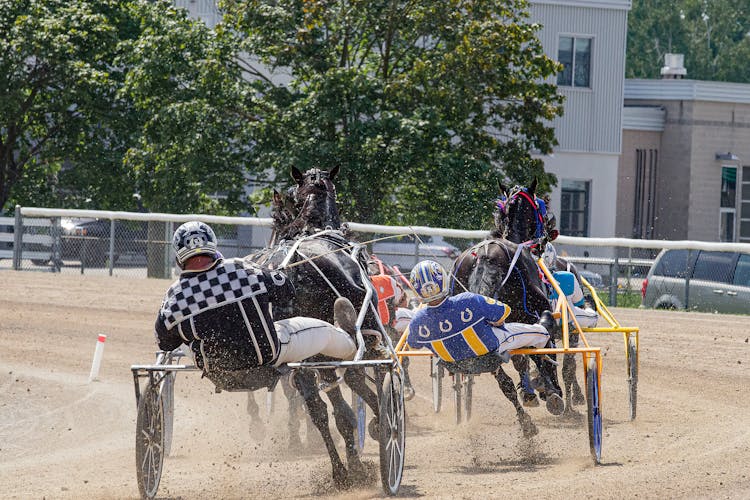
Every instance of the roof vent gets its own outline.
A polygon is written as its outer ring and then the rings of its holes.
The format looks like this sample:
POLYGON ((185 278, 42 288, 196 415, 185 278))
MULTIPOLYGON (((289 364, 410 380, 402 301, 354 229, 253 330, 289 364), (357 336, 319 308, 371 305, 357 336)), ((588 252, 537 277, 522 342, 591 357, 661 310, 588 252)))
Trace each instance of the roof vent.
POLYGON ((676 54, 666 53, 664 59, 666 64, 661 68, 661 72, 662 79, 681 79, 685 77, 687 72, 684 66, 684 54, 676 54))

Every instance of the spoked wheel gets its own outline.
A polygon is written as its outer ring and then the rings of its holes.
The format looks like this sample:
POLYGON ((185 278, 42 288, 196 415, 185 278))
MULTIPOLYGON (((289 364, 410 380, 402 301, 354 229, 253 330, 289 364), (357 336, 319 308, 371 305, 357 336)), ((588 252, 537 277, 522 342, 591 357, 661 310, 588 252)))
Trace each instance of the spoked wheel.
POLYGON ((356 434, 356 441, 359 451, 363 450, 365 443, 365 439, 367 432, 367 413, 366 405, 362 397, 353 392, 352 391, 353 404, 352 404, 357 420, 357 425, 355 430, 356 434))
POLYGON ((628 361, 628 376, 629 392, 630 414, 630 419, 633 420, 636 418, 637 398, 638 370, 638 357, 636 341, 635 337, 630 336, 628 339, 627 351, 628 361))
POLYGON ((403 385, 400 374, 391 369, 384 377, 379 405, 379 417, 380 435, 379 444, 381 480, 384 492, 389 495, 396 495, 400 487, 403 472, 405 444, 405 422, 403 385))
POLYGON ((598 369, 595 357, 588 360, 588 367, 586 375, 586 386, 588 422, 588 427, 590 450, 593 459, 596 464, 601 464, 602 432, 602 420, 600 406, 600 390, 598 378, 598 369))
POLYGON ((463 400, 464 398, 465 420, 468 422, 471 418, 474 376, 470 374, 463 376, 464 389, 463 400))
POLYGON ((162 473, 164 455, 165 435, 164 401, 159 385, 154 384, 152 378, 140 398, 138 408, 136 431, 136 462, 138 486, 142 498, 152 499, 156 496, 162 473))
POLYGON ((433 407, 435 412, 436 413, 440 412, 442 401, 442 384, 444 376, 444 370, 443 366, 439 364, 439 358, 432 356, 431 358, 430 373, 432 384, 433 407))
POLYGON ((464 376, 460 373, 455 373, 453 376, 454 399, 455 407, 456 414, 455 419, 457 425, 461 423, 462 419, 462 409, 463 399, 462 395, 463 387, 463 380, 464 376))
POLYGON ((172 372, 168 372, 165 376, 161 384, 161 399, 163 403, 164 419, 164 456, 170 456, 171 448, 173 434, 174 416, 174 386, 176 373, 172 372))

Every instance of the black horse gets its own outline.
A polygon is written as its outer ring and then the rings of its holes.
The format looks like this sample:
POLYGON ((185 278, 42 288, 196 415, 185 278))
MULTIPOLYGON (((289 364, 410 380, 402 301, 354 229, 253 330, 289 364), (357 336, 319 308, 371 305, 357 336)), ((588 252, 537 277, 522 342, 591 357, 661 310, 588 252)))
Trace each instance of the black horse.
MULTIPOLYGON (((340 295, 348 298, 357 309, 362 307, 366 294, 365 255, 360 259, 353 257, 352 250, 355 246, 348 241, 341 229, 333 181, 339 169, 335 168, 329 172, 313 169, 303 174, 294 167, 293 173, 297 186, 284 195, 275 191, 273 202, 274 233, 271 239, 276 245, 247 257, 265 268, 283 269, 296 288, 295 301, 274 309, 275 318, 280 319, 295 316, 315 317, 333 323, 333 303, 340 295)), ((314 423, 320 431, 332 461, 334 480, 338 483, 345 481, 346 472, 336 450, 328 428, 326 404, 319 397, 316 384, 307 385, 310 370, 298 370, 296 379, 297 385, 304 397, 314 423), (303 385, 298 384, 302 375, 303 385)), ((361 468, 354 440, 354 427, 356 420, 351 408, 341 394, 335 370, 317 370, 327 388, 327 394, 333 405, 337 428, 344 438, 349 468, 361 468)), ((344 377, 348 385, 364 399, 376 416, 378 411, 377 395, 368 387, 363 369, 347 368, 344 377)), ((370 306, 362 330, 380 330, 375 316, 377 296, 373 293, 370 306)), ((368 352, 368 357, 380 357, 377 353, 368 352)), ((375 419, 371 424, 371 429, 378 425, 375 419)), ((366 337, 375 343, 377 339, 366 337)))
MULTIPOLYGON (((510 306, 512 312, 506 320, 510 322, 537 323, 542 312, 549 309, 550 305, 544 286, 539 277, 535 263, 527 248, 501 238, 490 238, 475 245, 465 251, 456 259, 451 274, 451 294, 456 294, 468 291, 501 300, 510 306)), ((500 367, 494 373, 501 390, 515 407, 518 419, 525 436, 532 436, 537 433, 537 429, 519 401, 513 380, 500 367)), ((518 387, 523 394, 528 392, 521 386, 530 387, 528 376, 528 357, 517 355, 510 358, 522 379, 518 387)), ((531 357, 538 366, 541 359, 536 355, 531 357)))
MULTIPOLYGON (((534 179, 528 187, 516 186, 510 190, 501 184, 500 189, 501 197, 494 215, 495 227, 492 232, 494 236, 506 238, 516 243, 529 242, 541 253, 546 242, 554 240, 557 236, 554 216, 548 212, 545 202, 535 195, 538 180, 534 179)), ((562 372, 566 396, 566 407, 570 408, 571 404, 581 404, 585 402, 580 386, 576 379, 576 360, 575 355, 563 355, 563 365, 562 372)), ((580 277, 574 265, 562 258, 558 257, 555 263, 555 268, 549 271, 564 270, 572 272, 580 283, 580 277)), ((578 345, 579 337, 578 333, 571 333, 569 338, 570 344, 573 348, 578 345)))

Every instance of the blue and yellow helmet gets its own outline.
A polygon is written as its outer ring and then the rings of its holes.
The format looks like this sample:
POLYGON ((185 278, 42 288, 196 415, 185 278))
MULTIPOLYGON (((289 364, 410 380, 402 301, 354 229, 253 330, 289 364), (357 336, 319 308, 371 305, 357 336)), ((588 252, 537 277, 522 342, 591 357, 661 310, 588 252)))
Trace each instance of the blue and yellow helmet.
POLYGON ((410 274, 410 282, 412 286, 422 302, 430 302, 444 298, 449 294, 448 277, 444 268, 437 262, 430 260, 425 260, 418 263, 412 270, 410 274))

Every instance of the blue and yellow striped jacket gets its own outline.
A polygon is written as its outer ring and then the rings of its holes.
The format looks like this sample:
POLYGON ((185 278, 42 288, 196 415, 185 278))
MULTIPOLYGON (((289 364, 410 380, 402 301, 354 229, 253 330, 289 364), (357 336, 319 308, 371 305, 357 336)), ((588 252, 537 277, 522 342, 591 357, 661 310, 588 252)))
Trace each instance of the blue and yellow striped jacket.
POLYGON ((470 292, 466 292, 446 299, 438 306, 425 306, 419 309, 410 323, 407 344, 413 348, 427 347, 443 360, 453 362, 483 355, 496 350, 500 343, 489 322, 504 321, 511 312, 510 307, 491 298, 470 292))

